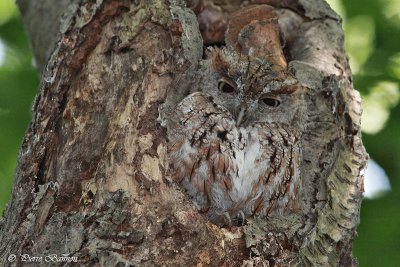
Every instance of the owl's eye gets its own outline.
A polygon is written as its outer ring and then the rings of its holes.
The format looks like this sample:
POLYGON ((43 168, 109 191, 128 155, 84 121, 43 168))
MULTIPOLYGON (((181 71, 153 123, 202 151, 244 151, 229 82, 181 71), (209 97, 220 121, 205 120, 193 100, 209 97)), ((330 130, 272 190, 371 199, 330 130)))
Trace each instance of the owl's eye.
POLYGON ((278 107, 280 105, 280 101, 278 99, 270 97, 265 97, 261 99, 263 103, 267 105, 267 106, 274 107, 278 107))
POLYGON ((225 81, 224 80, 220 80, 222 81, 219 81, 218 86, 219 90, 225 93, 233 93, 235 90, 235 88, 231 85, 225 81))

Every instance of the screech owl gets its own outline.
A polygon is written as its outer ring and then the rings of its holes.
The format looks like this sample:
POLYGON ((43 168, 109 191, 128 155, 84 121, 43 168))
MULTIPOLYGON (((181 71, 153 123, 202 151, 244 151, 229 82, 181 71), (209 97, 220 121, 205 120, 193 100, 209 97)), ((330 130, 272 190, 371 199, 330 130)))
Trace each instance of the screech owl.
POLYGON ((296 208, 296 201, 301 185, 300 165, 301 157, 301 134, 302 130, 301 110, 302 88, 288 71, 281 44, 281 37, 276 15, 271 7, 264 5, 244 9, 232 15, 225 36, 225 46, 209 48, 199 70, 199 80, 194 90, 178 104, 175 111, 179 122, 169 134, 169 155, 173 179, 180 183, 191 197, 198 210, 206 214, 211 221, 219 225, 243 224, 244 219, 253 216, 267 216, 275 212, 282 213, 296 208))

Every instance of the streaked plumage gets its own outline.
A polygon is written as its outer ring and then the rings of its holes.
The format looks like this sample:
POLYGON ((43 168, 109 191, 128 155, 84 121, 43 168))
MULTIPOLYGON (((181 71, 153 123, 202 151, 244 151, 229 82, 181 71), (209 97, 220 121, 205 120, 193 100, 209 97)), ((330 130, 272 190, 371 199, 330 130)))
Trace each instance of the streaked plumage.
POLYGON ((280 38, 277 26, 276 17, 270 8, 263 7, 261 12, 253 7, 240 11, 230 23, 226 36, 226 45, 222 48, 210 48, 207 53, 207 58, 202 62, 199 72, 200 80, 190 94, 177 105, 175 111, 178 122, 169 134, 169 154, 172 178, 183 186, 200 212, 205 213, 211 221, 219 225, 236 224, 245 218, 253 216, 262 216, 266 217, 275 212, 290 212, 297 207, 296 202, 301 185, 300 165, 301 157, 301 136, 302 120, 299 116, 301 109, 302 90, 295 79, 288 71, 279 42, 276 38, 280 38), (252 18, 252 12, 256 14, 257 20, 252 18), (264 34, 263 38, 254 34, 264 34), (267 16, 262 16, 268 11, 267 16))

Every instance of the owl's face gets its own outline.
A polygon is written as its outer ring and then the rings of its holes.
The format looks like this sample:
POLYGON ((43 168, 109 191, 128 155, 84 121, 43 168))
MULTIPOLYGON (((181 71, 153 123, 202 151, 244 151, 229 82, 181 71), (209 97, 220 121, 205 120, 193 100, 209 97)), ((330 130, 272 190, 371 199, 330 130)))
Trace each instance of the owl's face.
POLYGON ((294 122, 296 115, 299 111, 299 100, 302 91, 295 78, 286 71, 263 60, 240 55, 236 52, 227 48, 220 49, 216 48, 212 48, 208 54, 208 59, 204 63, 201 71, 206 73, 203 80, 200 84, 200 91, 212 95, 214 103, 227 109, 236 120, 236 125, 244 127, 251 124, 262 122, 279 122, 290 124, 294 122))

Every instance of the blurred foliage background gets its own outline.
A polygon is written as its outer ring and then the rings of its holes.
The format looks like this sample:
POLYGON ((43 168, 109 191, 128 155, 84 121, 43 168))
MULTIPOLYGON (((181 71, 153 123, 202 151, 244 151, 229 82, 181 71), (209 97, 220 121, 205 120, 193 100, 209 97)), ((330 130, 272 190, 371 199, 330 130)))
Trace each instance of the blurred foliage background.
MULTIPOLYGON (((358 258, 361 267, 368 266, 400 266, 400 107, 399 103, 400 69, 400 0, 328 0, 329 4, 343 17, 343 24, 346 34, 346 47, 353 73, 355 88, 361 92, 364 103, 363 128, 363 140, 369 154, 386 172, 391 184, 391 191, 376 198, 363 200, 361 214, 361 223, 358 229, 358 237, 354 244, 354 253, 358 258)), ((4 208, 10 195, 18 151, 31 117, 31 105, 37 90, 39 78, 25 33, 14 0, 0 0, 0 213, 4 208)), ((372 180, 381 179, 377 176, 371 176, 372 180)))
POLYGON ((20 18, 17 9, 13 0, 0 0, 0 211, 3 210, 8 199, 12 188, 13 178, 19 147, 30 120, 31 116, 31 104, 37 91, 39 79, 38 73, 32 63, 32 53, 20 18))

